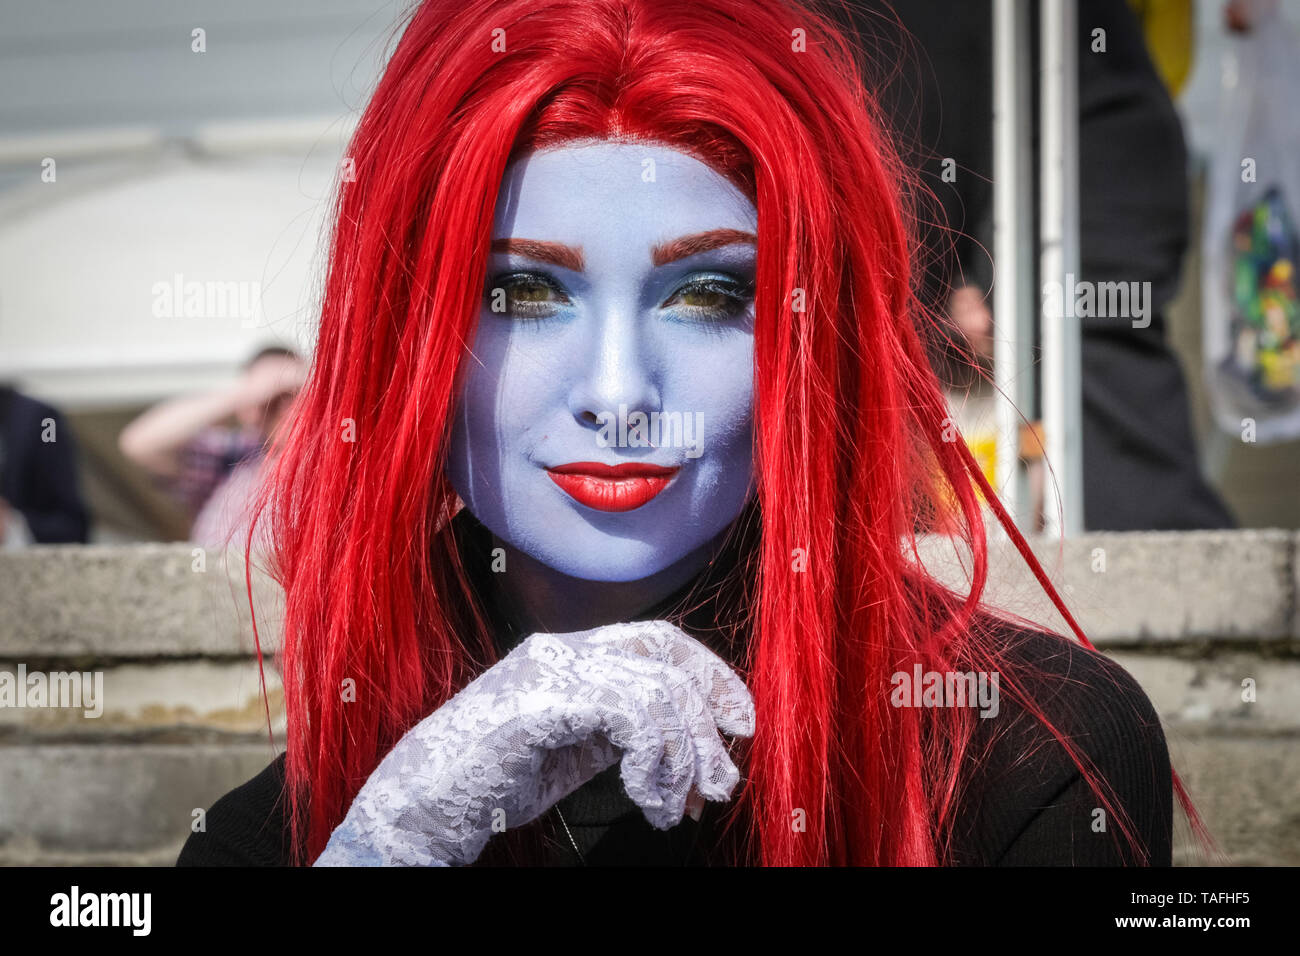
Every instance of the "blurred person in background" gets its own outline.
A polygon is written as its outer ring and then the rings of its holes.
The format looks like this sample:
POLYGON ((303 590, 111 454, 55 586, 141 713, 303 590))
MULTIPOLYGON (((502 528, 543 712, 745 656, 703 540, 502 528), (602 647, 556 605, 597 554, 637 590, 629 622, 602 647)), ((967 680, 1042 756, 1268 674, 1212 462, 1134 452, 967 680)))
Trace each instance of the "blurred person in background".
POLYGON ((1277 14, 1280 0, 1228 0, 1223 11, 1225 28, 1233 32, 1244 33, 1252 31, 1256 25, 1277 14))
POLYGON ((267 347, 247 361, 242 376, 230 385, 200 394, 179 397, 156 405, 131 422, 122 432, 118 443, 123 454, 155 477, 163 488, 192 518, 191 540, 206 547, 222 548, 231 543, 242 545, 273 435, 305 380, 306 364, 294 351, 281 347, 267 347))
POLYGON ((76 446, 70 430, 55 409, 19 392, 11 386, 0 384, 0 543, 7 550, 30 544, 85 543, 88 535, 88 516, 78 485, 76 446))
MULTIPOLYGON (((1081 376, 1083 409, 1084 523, 1087 530, 1176 530, 1232 527, 1236 523, 1222 500, 1201 475, 1191 425, 1186 385, 1178 358, 1166 342, 1164 312, 1177 291, 1189 234, 1187 155, 1181 125, 1171 98, 1190 70, 1191 0, 1088 0, 1077 5, 1081 278, 1092 283, 1150 283, 1145 325, 1136 327, 1125 317, 1081 318, 1081 376), (1105 30, 1105 52, 1093 52, 1094 29, 1105 30)), ((992 2, 953 4, 947 0, 869 1, 868 16, 892 19, 892 9, 919 49, 921 89, 899 88, 884 99, 899 128, 918 131, 913 161, 920 169, 935 170, 940 157, 954 157, 959 171, 954 182, 931 182, 955 237, 936 230, 927 237, 936 267, 926 278, 926 300, 945 312, 982 367, 991 364, 995 328, 990 309, 992 222, 992 2)), ((944 343, 931 343, 943 378, 961 391, 972 385, 973 375, 944 343)), ((981 436, 966 435, 977 455, 981 436)))

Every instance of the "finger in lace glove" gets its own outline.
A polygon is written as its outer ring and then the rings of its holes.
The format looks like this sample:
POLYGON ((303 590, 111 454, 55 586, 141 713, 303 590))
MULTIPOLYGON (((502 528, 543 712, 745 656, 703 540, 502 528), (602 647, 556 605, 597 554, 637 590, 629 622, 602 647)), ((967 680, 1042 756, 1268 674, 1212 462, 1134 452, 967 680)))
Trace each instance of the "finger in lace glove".
POLYGON ((465 865, 477 857, 494 831, 527 823, 608 767, 618 762, 625 789, 652 825, 665 830, 679 823, 693 786, 706 799, 728 801, 740 776, 719 733, 752 737, 755 717, 752 699, 743 681, 714 653, 667 621, 619 623, 581 632, 532 635, 406 734, 369 777, 315 865, 465 865))

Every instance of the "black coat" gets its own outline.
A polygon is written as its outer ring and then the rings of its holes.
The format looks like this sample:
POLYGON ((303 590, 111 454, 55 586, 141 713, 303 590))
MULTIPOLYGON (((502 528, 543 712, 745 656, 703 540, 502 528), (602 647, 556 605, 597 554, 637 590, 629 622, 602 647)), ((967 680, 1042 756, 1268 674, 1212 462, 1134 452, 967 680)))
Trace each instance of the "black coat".
POLYGON ((0 497, 24 516, 36 543, 85 543, 88 532, 87 512, 78 487, 76 446, 70 428, 54 409, 7 386, 0 386, 0 497), (51 434, 54 440, 44 440, 51 434))

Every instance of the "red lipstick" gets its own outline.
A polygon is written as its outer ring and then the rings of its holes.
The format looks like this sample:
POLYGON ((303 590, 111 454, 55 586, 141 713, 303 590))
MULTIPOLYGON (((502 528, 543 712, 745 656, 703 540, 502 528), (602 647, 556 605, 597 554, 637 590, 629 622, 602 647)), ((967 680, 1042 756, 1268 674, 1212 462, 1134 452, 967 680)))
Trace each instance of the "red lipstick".
POLYGON ((613 466, 594 462, 576 462, 546 469, 552 480, 571 497, 579 503, 592 509, 609 512, 626 512, 641 507, 652 499, 668 485, 679 469, 638 463, 625 463, 613 466))

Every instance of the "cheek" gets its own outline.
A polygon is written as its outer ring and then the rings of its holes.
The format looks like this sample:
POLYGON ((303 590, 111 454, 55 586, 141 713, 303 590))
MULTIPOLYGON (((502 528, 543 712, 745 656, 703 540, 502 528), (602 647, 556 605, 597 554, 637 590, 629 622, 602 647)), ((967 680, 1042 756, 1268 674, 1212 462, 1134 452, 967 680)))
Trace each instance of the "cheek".
POLYGON ((541 410, 554 408, 557 383, 563 379, 564 370, 560 363, 564 355, 535 333, 506 326, 494 317, 482 319, 471 354, 465 357, 466 369, 464 385, 457 399, 452 441, 453 455, 474 456, 482 463, 495 457, 496 451, 521 444, 538 424, 541 410))
POLYGON ((706 454, 728 459, 748 456, 752 437, 753 413, 753 337, 745 336, 710 349, 700 349, 692 359, 683 363, 680 393, 683 397, 681 406, 703 413, 704 450, 706 454))

